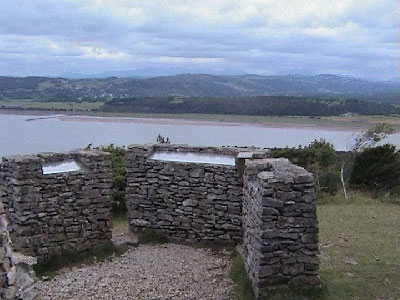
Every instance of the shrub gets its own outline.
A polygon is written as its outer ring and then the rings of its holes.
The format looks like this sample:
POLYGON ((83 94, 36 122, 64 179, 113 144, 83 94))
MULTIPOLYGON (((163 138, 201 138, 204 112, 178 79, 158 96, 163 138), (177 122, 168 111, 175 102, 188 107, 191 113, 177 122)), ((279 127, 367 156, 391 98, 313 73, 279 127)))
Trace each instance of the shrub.
POLYGON ((160 135, 158 135, 156 140, 158 144, 170 144, 170 141, 168 137, 163 137, 163 136, 159 134, 160 135))
POLYGON ((307 146, 295 148, 274 149, 271 153, 272 157, 284 157, 289 159, 293 163, 299 165, 303 167, 309 171, 313 172, 329 168, 335 164, 335 151, 333 145, 323 139, 315 140, 307 146))
POLYGON ((279 157, 284 157, 289 159, 293 163, 301 166, 314 174, 317 191, 321 191, 326 189, 330 192, 336 192, 338 188, 338 178, 340 183, 339 171, 335 169, 336 165, 336 154, 333 145, 323 139, 315 140, 307 146, 295 148, 273 149, 271 152, 271 156, 276 158, 279 157), (330 178, 335 180, 333 182, 329 182, 330 178), (335 171, 339 175, 334 176, 335 171))
POLYGON ((109 152, 112 166, 112 208, 114 213, 125 213, 127 209, 125 199, 126 180, 125 173, 125 149, 122 147, 118 147, 111 144, 106 147, 100 147, 101 151, 109 152))
POLYGON ((400 156, 399 152, 396 152, 395 146, 387 144, 385 145, 367 149, 356 155, 352 173, 350 179, 350 183, 355 187, 359 187, 373 191, 394 189, 400 185, 400 156))
POLYGON ((335 195, 337 193, 341 186, 341 181, 339 172, 329 171, 328 171, 321 174, 319 179, 320 183, 320 188, 321 192, 327 193, 331 195, 335 195))

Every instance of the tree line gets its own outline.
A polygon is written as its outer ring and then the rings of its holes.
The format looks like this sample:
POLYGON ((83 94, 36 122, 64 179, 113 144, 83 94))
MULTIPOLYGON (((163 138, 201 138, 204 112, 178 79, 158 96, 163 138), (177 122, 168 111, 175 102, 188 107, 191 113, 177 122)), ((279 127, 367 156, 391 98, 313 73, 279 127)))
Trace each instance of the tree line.
POLYGON ((349 99, 343 100, 331 98, 327 99, 285 96, 259 96, 255 97, 206 98, 194 98, 168 97, 162 98, 140 97, 122 99, 118 98, 112 99, 103 105, 99 110, 110 112, 154 113, 182 114, 180 113, 215 114, 250 115, 270 116, 268 115, 287 116, 324 116, 341 115, 347 113, 367 115, 388 115, 400 113, 400 109, 390 104, 367 102, 356 99, 349 99))

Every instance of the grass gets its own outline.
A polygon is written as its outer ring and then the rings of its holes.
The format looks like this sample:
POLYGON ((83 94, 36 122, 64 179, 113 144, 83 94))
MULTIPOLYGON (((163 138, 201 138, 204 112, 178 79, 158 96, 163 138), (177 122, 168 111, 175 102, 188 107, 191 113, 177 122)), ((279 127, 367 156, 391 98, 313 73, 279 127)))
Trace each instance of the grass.
POLYGON ((12 108, 33 109, 31 110, 38 109, 61 110, 65 110, 84 111, 88 110, 99 109, 103 102, 88 102, 84 101, 80 102, 47 102, 35 101, 28 99, 20 99, 16 100, 0 100, 0 107, 8 108, 12 108))
POLYGON ((168 243, 168 238, 164 235, 153 230, 149 229, 145 229, 138 233, 138 240, 139 244, 163 244, 168 243))
MULTIPOLYGON (((400 207, 397 201, 386 196, 378 199, 374 199, 359 193, 353 193, 346 202, 341 195, 320 198, 317 208, 320 229, 319 238, 321 263, 320 270, 321 288, 306 290, 291 290, 284 292, 280 291, 271 294, 268 300, 301 300, 305 299, 318 300, 400 300, 400 236, 399 232, 400 224, 400 207)), ((242 300, 253 299, 248 294, 249 283, 247 279, 243 264, 239 258, 235 257, 232 264, 231 277, 235 284, 235 300, 242 300)))
POLYGON ((318 216, 320 224, 320 242, 321 260, 320 273, 322 283, 326 286, 329 296, 325 298, 334 300, 351 299, 369 300, 376 299, 400 299, 400 278, 399 274, 400 260, 399 238, 400 208, 398 204, 362 197, 358 195, 348 203, 337 203, 318 205, 318 216))
POLYGON ((321 285, 321 287, 317 287, 303 288, 302 289, 298 288, 285 291, 272 291, 268 297, 268 300, 320 300, 329 299, 328 296, 329 295, 327 289, 324 285, 321 285))
POLYGON ((113 234, 118 233, 126 233, 126 235, 129 231, 129 229, 128 218, 126 212, 124 213, 113 214, 113 234))
POLYGON ((53 277, 57 271, 63 268, 70 267, 81 264, 90 264, 103 261, 113 256, 119 256, 127 250, 125 245, 117 247, 110 241, 101 246, 96 247, 80 253, 69 251, 64 251, 63 253, 49 256, 47 259, 39 259, 37 264, 34 267, 34 271, 38 277, 44 276, 53 277))
POLYGON ((255 300, 255 297, 252 288, 249 276, 247 273, 243 261, 237 253, 232 257, 232 263, 229 275, 234 284, 234 292, 235 300, 255 300))
POLYGON ((323 116, 319 117, 297 116, 261 116, 239 115, 213 114, 172 114, 136 113, 129 115, 139 118, 159 118, 180 119, 212 121, 231 122, 237 122, 282 125, 301 125, 308 126, 335 127, 351 129, 367 129, 378 123, 387 123, 394 126, 395 130, 400 131, 400 116, 362 115, 349 117, 337 116, 323 116))

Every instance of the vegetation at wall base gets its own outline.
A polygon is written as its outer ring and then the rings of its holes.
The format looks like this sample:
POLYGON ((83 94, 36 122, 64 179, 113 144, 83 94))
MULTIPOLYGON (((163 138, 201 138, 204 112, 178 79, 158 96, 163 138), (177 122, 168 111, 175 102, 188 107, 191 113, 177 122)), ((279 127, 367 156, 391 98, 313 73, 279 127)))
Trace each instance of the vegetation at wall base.
POLYGON ((232 257, 232 264, 230 269, 229 276, 234 284, 234 300, 255 300, 255 296, 252 287, 251 282, 246 270, 243 261, 237 253, 232 257))
POLYGON ((155 231, 151 229, 142 229, 138 234, 138 240, 139 244, 163 244, 168 243, 168 238, 163 234, 155 231))
POLYGON ((323 283, 321 286, 302 288, 290 288, 286 290, 274 290, 270 291, 269 296, 264 300, 325 300, 329 299, 329 294, 327 289, 323 283))
POLYGON ((93 248, 83 252, 78 253, 75 251, 66 251, 66 250, 59 254, 50 255, 50 256, 44 259, 38 259, 38 263, 34 266, 34 270, 37 276, 40 277, 44 276, 53 277, 55 274, 55 272, 63 268, 70 267, 81 264, 90 264, 103 261, 114 256, 120 256, 126 251, 127 247, 126 245, 116 246, 111 241, 107 241, 104 245, 93 248))

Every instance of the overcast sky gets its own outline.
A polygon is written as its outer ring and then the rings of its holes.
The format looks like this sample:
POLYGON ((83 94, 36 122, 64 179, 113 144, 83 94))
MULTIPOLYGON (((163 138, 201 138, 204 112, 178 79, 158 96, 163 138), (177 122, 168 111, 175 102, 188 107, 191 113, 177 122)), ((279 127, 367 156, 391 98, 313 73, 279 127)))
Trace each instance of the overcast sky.
POLYGON ((230 74, 242 72, 255 73, 264 75, 293 73, 314 74, 324 73, 345 74, 357 77, 399 81, 399 9, 397 0, 241 0, 235 1, 219 0, 46 0, 0 0, 0 75, 49 75, 56 76, 65 72, 97 73, 109 71, 148 68, 182 68, 191 72, 198 70, 210 70, 230 74))

